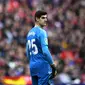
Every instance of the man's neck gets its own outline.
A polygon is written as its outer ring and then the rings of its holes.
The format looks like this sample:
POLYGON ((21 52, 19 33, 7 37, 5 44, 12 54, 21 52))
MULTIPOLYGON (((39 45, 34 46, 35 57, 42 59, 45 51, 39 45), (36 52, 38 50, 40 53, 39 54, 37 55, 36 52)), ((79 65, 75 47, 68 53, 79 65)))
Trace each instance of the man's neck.
POLYGON ((35 22, 35 27, 38 27, 43 28, 43 27, 36 23, 35 22))
POLYGON ((41 27, 37 24, 35 24, 35 27, 41 27))

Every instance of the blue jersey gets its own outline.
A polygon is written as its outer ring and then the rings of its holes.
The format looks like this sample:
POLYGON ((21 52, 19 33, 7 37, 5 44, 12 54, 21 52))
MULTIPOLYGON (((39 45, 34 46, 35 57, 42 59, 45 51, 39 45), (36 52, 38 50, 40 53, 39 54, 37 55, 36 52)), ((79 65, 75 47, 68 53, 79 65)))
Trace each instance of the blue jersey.
POLYGON ((45 74, 51 73, 50 63, 51 64, 53 64, 52 56, 51 55, 48 48, 48 41, 47 34, 45 30, 37 26, 38 27, 34 27, 28 32, 27 36, 26 51, 27 57, 29 61, 30 68, 30 72, 32 76, 34 75, 38 75, 39 76, 45 74))

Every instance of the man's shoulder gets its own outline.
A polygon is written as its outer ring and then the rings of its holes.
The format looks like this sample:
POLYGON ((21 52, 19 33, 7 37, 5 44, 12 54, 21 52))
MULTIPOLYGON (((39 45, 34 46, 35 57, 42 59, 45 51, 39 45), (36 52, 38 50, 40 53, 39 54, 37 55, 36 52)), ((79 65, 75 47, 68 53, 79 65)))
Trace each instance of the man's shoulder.
POLYGON ((42 35, 46 34, 46 31, 43 29, 39 27, 34 27, 28 32, 27 36, 33 35, 33 37, 36 33, 38 37, 38 35, 42 35))
POLYGON ((34 35, 34 27, 32 28, 28 31, 27 36, 32 35, 34 35))
POLYGON ((41 34, 47 34, 45 30, 43 29, 42 28, 41 34))
POLYGON ((40 27, 35 27, 33 28, 37 34, 42 34, 46 33, 46 31, 40 27))
POLYGON ((30 32, 29 32, 27 36, 34 36, 35 34, 36 33, 32 31, 30 32))

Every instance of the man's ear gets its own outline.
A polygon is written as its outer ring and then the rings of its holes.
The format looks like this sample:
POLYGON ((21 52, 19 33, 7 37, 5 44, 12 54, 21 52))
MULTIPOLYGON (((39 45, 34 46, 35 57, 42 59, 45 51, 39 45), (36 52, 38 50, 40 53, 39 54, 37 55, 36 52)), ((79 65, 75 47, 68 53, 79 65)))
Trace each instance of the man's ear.
POLYGON ((39 21, 39 18, 36 17, 36 21, 39 21))

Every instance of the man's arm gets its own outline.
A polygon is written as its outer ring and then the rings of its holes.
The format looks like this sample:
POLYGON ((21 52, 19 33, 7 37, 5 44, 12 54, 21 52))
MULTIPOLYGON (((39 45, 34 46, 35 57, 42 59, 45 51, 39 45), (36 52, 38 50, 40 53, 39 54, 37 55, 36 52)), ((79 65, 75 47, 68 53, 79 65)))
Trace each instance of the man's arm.
POLYGON ((28 41, 26 44, 26 55, 29 63, 30 57, 29 50, 28 41))
POLYGON ((45 31, 41 33, 40 38, 41 41, 42 51, 45 56, 45 60, 47 60, 50 65, 52 69, 52 74, 51 78, 54 78, 56 74, 57 73, 56 68, 53 61, 51 54, 48 48, 48 44, 47 35, 45 31))
POLYGON ((49 50, 48 47, 49 46, 43 46, 42 49, 43 53, 45 56, 45 60, 47 60, 50 65, 53 64, 53 60, 49 50))
POLYGON ((47 60, 50 65, 53 64, 53 60, 50 52, 48 48, 48 42, 47 35, 45 31, 42 31, 40 34, 40 41, 42 49, 42 51, 45 56, 45 60, 47 60))

